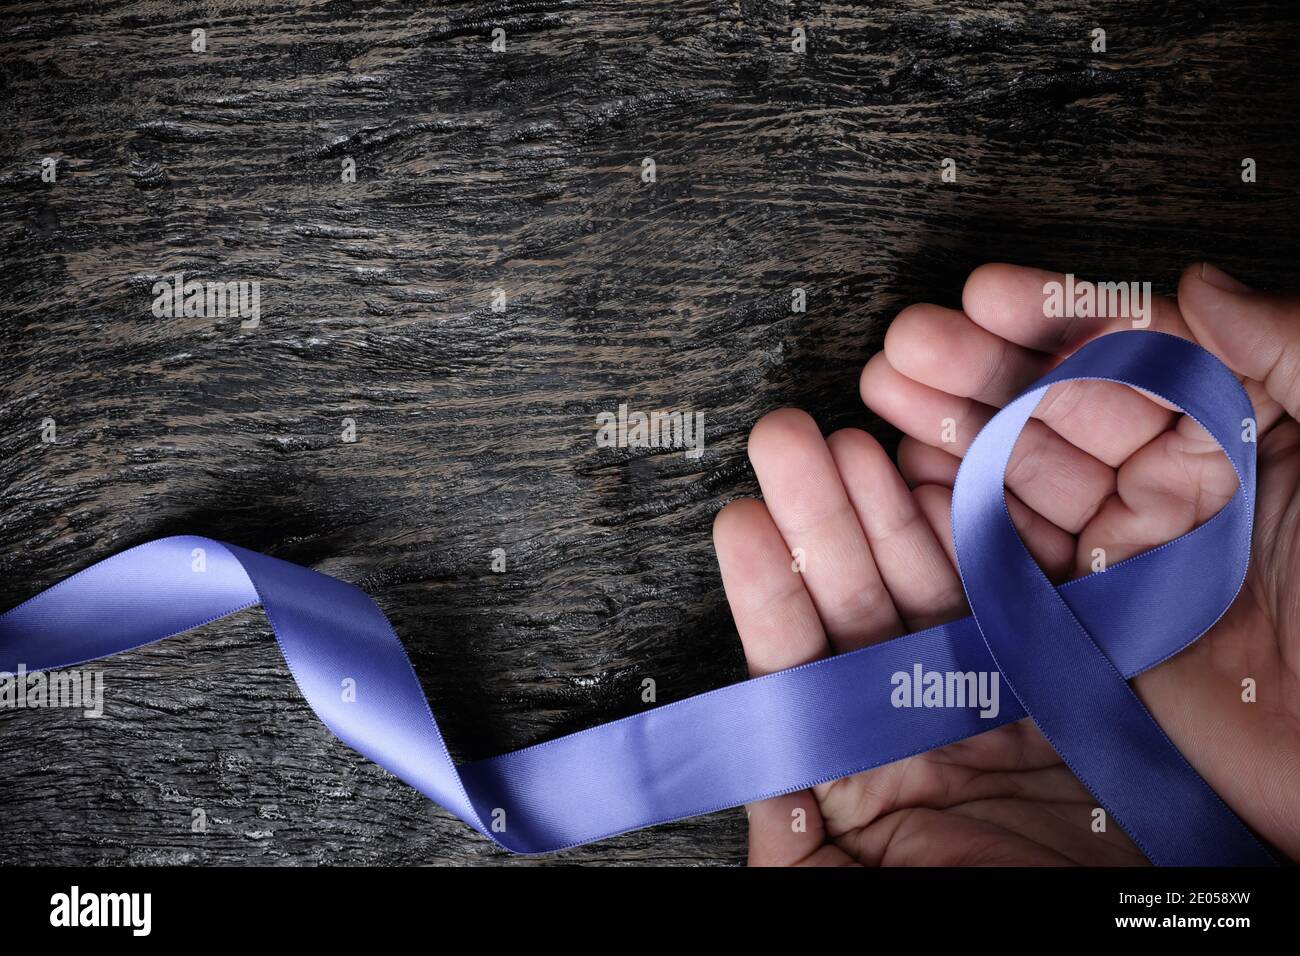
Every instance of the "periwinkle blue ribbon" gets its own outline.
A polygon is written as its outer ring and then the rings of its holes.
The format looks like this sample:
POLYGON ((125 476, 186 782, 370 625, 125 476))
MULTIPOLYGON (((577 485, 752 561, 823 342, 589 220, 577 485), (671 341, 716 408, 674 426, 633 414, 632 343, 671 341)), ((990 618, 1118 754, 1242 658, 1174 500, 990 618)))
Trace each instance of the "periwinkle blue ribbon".
POLYGON ((1134 331, 1107 335, 1082 348, 996 415, 978 436, 960 468, 953 499, 953 527, 960 570, 974 616, 873 646, 723 688, 507 754, 458 766, 453 762, 403 647, 380 609, 358 588, 313 570, 207 538, 183 536, 154 540, 99 562, 0 616, 0 671, 56 669, 123 652, 262 604, 291 671, 310 706, 337 737, 512 852, 553 851, 655 824, 732 807, 884 765, 1031 716, 1077 776, 1155 864, 1273 864, 1269 853, 1177 751, 1130 689, 1127 680, 1184 649, 1215 623, 1236 598, 1248 568, 1255 484, 1255 444, 1242 440, 1242 423, 1254 414, 1237 379, 1209 353, 1189 342, 1159 333, 1134 331), (1184 409, 1213 435, 1236 468, 1241 488, 1220 514, 1178 540, 1059 587, 1050 584, 1018 538, 1006 510, 1003 475, 1017 436, 1050 385, 1080 379, 1112 380, 1141 389, 1184 409), (999 672, 1014 696, 993 718, 980 717, 978 707, 898 708, 891 701, 892 675, 918 666, 939 673, 999 672), (206 570, 195 571, 194 549, 204 550, 206 570))

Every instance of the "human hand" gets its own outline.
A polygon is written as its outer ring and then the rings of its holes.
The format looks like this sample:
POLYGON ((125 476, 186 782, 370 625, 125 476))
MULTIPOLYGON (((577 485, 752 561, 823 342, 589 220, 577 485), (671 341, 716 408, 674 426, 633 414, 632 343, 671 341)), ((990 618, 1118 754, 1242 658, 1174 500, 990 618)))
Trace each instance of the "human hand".
MULTIPOLYGON (((1046 319, 1043 284, 1063 276, 996 263, 978 268, 964 286, 962 312, 925 304, 904 309, 861 374, 861 394, 868 407, 903 432, 897 471, 879 444, 865 432, 847 428, 824 439, 808 414, 789 408, 766 415, 751 432, 748 451, 765 499, 733 501, 716 516, 714 538, 723 580, 752 675, 759 675, 930 627, 969 614, 955 563, 950 526, 951 490, 962 454, 995 411, 1092 337, 1132 327, 1131 317, 1046 319)), ((1131 681, 1137 694, 1184 756, 1246 823, 1281 852, 1300 859, 1300 423, 1300 301, 1252 292, 1211 265, 1186 270, 1175 300, 1156 297, 1149 328, 1198 341, 1241 377, 1257 412, 1259 469, 1252 565, 1242 593, 1219 623, 1191 647, 1131 681), (1243 679, 1255 681, 1257 701, 1243 702, 1243 679)), ((1028 718, 928 753, 749 807, 751 865, 1142 864, 1145 859, 1117 824, 1092 831, 1094 801, 1028 718)), ((1097 548, 1110 565, 1182 535, 1217 513, 1237 490, 1236 474, 1219 447, 1199 425, 1165 405, 1116 382, 1071 382, 1052 387, 1024 431, 1007 470, 1008 506, 1019 533, 1048 576, 1059 582, 1091 572, 1097 548)))

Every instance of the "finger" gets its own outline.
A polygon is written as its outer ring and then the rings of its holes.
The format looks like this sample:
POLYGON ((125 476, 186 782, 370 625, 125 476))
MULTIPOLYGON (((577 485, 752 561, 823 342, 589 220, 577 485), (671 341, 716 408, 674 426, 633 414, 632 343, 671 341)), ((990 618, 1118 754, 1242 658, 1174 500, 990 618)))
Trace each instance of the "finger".
MULTIPOLYGON (((1075 533, 1082 529, 1114 490, 1115 470, 1070 443, 1040 421, 1030 419, 1015 446, 1006 473, 1006 486, 1041 516, 1068 532, 1075 533)), ((994 410, 969 398, 950 395, 909 379, 895 370, 882 352, 869 360, 859 383, 863 399, 875 413, 910 436, 961 457, 990 417, 994 410)))
MULTIPOLYGON (((1176 429, 1163 434, 1149 450, 1143 449, 1122 472, 1126 499, 1117 495, 1107 498, 1080 537, 1071 577, 1090 573, 1098 559, 1108 565, 1161 544, 1196 526, 1218 511, 1235 490, 1235 475, 1218 445, 1198 424, 1184 416, 1178 419, 1176 429)), ((899 468, 911 488, 927 484, 952 487, 960 461, 950 454, 906 436, 899 444, 899 468)), ((1053 542, 1036 542, 1038 547, 1050 547, 1053 542)))
MULTIPOLYGON (((1087 311, 1103 311, 1109 314, 1098 316, 1051 316, 1048 309, 1049 289, 1067 285, 1066 276, 1044 270, 999 263, 978 266, 969 276, 963 290, 963 311, 976 323, 999 337, 1027 348, 1060 356, 1068 354, 1089 340, 1110 332, 1141 327, 1189 338, 1191 334, 1175 303, 1166 297, 1140 295, 1135 297, 1104 296, 1107 304, 1087 311)), ((1078 293, 1090 287, 1095 296, 1096 284, 1076 278, 1073 286, 1078 293)))
MULTIPOLYGON (((1164 296, 1152 296, 1146 328, 1200 341, 1241 376, 1254 404, 1261 435, 1277 421, 1285 407, 1293 416, 1300 405, 1300 347, 1296 347, 1298 300, 1253 293, 1212 265, 1204 264, 1185 270, 1176 302, 1164 296), (1272 393, 1263 379, 1273 377, 1272 393)), ((1134 319, 1144 321, 1135 308, 1119 308, 1106 317, 1049 319, 1044 315, 1045 285, 1066 280, 1060 273, 1003 264, 988 264, 973 271, 963 290, 963 310, 977 324, 1022 346, 1057 354, 1058 360, 1099 335, 1135 327, 1134 319)), ((1082 418, 1061 433, 1106 462, 1115 464, 1115 454, 1087 444, 1091 435, 1096 442, 1121 441, 1133 444, 1132 451, 1154 436, 1158 417, 1127 398, 1118 397, 1113 400, 1129 409, 1097 410, 1098 420, 1123 423, 1120 428, 1094 429, 1082 418)), ((1060 426, 1042 407, 1037 413, 1056 428, 1060 426)), ((1095 400, 1070 404, 1080 409, 1094 408, 1095 400)), ((1156 407, 1169 408, 1157 400, 1156 407)))
POLYGON ((810 415, 794 409, 784 409, 765 416, 752 430, 747 448, 769 511, 788 549, 801 564, 805 586, 815 605, 833 649, 840 653, 901 634, 903 625, 877 569, 862 528, 852 508, 829 449, 810 415))
POLYGON ((1051 361, 1049 356, 1023 348, 975 324, 961 312, 928 304, 918 304, 905 308, 888 327, 884 342, 884 351, 891 366, 905 376, 945 392, 1000 407, 1049 370, 1051 361))
POLYGON ((1160 545, 1195 528, 1220 511, 1239 489, 1237 473, 1213 438, 1195 421, 1184 416, 1175 429, 1164 433, 1129 459, 1118 472, 1117 493, 1107 501, 1080 539, 1076 570, 1084 574, 1099 557, 1108 565, 1160 545))
POLYGON ((953 395, 917 382, 895 370, 885 353, 881 351, 872 356, 865 366, 860 378, 860 394, 864 402, 875 414, 917 440, 942 449, 960 457, 994 413, 993 409, 969 398, 953 395))
POLYGON ((1283 409, 1293 418, 1300 417, 1300 299, 1275 296, 1254 292, 1213 265, 1204 263, 1185 270, 1179 285, 1179 304, 1196 339, 1238 374, 1264 384, 1264 396, 1252 394, 1261 431, 1275 422, 1283 409))
POLYGON ((910 489, 925 484, 936 484, 951 488, 954 484, 961 460, 942 450, 926 444, 908 436, 904 436, 899 442, 897 455, 899 470, 910 489))
POLYGON ((875 562, 899 612, 910 631, 922 630, 966 614, 965 596, 959 578, 932 529, 888 455, 873 437, 857 429, 846 429, 829 436, 828 445, 867 539, 875 562))
POLYGON ((758 676, 798 665, 828 655, 831 650, 815 607, 805 588, 802 576, 793 569, 786 545, 763 503, 752 499, 740 499, 722 508, 714 520, 713 537, 723 584, 752 676, 758 676))
MULTIPOLYGON (((758 676, 798 665, 827 655, 831 651, 815 608, 799 574, 792 569, 785 543, 762 502, 746 499, 731 503, 720 511, 714 522, 713 537, 724 587, 741 640, 751 676, 758 676)), ((816 799, 809 789, 749 805, 750 861, 754 865, 790 865, 813 854, 825 840, 824 825, 816 799)))
POLYGON ((1165 404, 1118 382, 1076 380, 1056 384, 1049 388, 1033 414, 1034 418, 1042 421, 1068 442, 1111 468, 1117 468, 1132 454, 1174 423, 1179 414, 1165 404))
MULTIPOLYGON (((1027 507, 1013 495, 1008 492, 1007 503, 1013 524, 1033 557, 1050 580, 1057 584, 1068 579, 1074 566, 1076 548, 1074 538, 1027 507)), ((922 485, 913 490, 913 496, 947 553, 953 568, 957 566, 956 556, 951 527, 951 488, 935 485, 922 485)))
MULTIPOLYGON (((923 304, 905 309, 890 325, 883 348, 890 366, 909 379, 946 393, 1000 407, 1037 381, 1054 363, 1053 357, 1016 345, 978 325, 961 312, 923 304)), ((1060 383, 1049 390, 1033 414, 1076 447, 1114 468, 1130 455, 1172 424, 1175 413, 1120 383, 1091 381, 1060 383)))
MULTIPOLYGON (((1032 520, 1033 511, 1008 491, 1008 507, 1016 527, 1032 553, 1041 562, 1048 561, 1051 566, 1048 576, 1054 580, 1063 580, 1071 576, 1090 572, 1090 548, 1081 543, 1076 550, 1080 559, 1071 574, 1065 554, 1067 541, 1058 534, 1056 529, 1032 520)), ((951 488, 955 480, 959 462, 955 457, 910 438, 904 438, 899 447, 900 470, 910 486, 914 488, 927 484, 951 488)), ((944 538, 945 549, 952 555, 951 533, 944 538)), ((950 515, 945 519, 950 524, 950 515)))

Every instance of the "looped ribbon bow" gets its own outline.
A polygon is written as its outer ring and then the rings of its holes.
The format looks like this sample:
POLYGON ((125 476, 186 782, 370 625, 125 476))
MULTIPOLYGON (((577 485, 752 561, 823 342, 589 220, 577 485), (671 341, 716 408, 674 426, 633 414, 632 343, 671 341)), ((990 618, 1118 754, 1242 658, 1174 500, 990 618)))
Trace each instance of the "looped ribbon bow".
POLYGON ((1243 585, 1249 561, 1255 487, 1255 444, 1243 439, 1243 422, 1254 415, 1250 400, 1233 374, 1202 347, 1163 333, 1127 330, 1091 341, 994 416, 969 448, 956 480, 951 514, 960 573, 973 614, 961 620, 712 691, 510 753, 456 766, 407 656, 385 615, 355 586, 298 565, 208 538, 183 535, 151 541, 90 566, 0 616, 0 671, 64 668, 149 644, 261 603, 295 680, 312 709, 336 736, 511 852, 547 852, 804 788, 906 758, 1029 716, 1100 804, 1154 863, 1172 865, 1258 865, 1275 863, 1267 850, 1180 754, 1129 687, 1128 680, 1186 648, 1225 614, 1243 585), (1003 478, 1016 439, 1046 390, 1056 383, 1087 379, 1119 382, 1160 397, 1199 421, 1220 444, 1239 476, 1239 491, 1212 520, 1167 544, 1057 588, 1041 572, 1010 523, 1003 478), (1012 694, 994 716, 981 716, 979 706, 895 707, 893 674, 917 672, 997 674, 1012 694), (194 549, 205 551, 206 569, 195 571, 194 549))

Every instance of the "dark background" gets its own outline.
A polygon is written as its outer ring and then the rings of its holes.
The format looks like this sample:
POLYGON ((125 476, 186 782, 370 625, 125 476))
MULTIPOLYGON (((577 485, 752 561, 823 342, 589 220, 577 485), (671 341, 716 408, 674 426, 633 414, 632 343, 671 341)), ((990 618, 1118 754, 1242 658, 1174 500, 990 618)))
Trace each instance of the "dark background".
MULTIPOLYGON (((0 7, 0 304, 0 608, 11 606, 98 559, 166 533, 207 534, 339 575, 372 593, 406 643, 454 753, 484 757, 640 710, 641 680, 654 678, 662 704, 741 678, 744 667, 711 554, 710 520, 723 501, 757 490, 743 453, 746 431, 762 413, 788 403, 809 407, 828 428, 859 423, 887 437, 857 401, 857 373, 899 308, 918 299, 957 305, 964 275, 984 260, 1018 261, 1171 291, 1183 264, 1209 257, 1262 289, 1296 287, 1300 5, 1256 2, 741 3, 624 1, 601 3, 31 3, 0 7), (182 269, 191 279, 262 282, 261 328, 242 331, 238 319, 154 318, 152 282, 182 269), (707 453, 596 448, 594 417, 618 407, 705 412, 707 453), (191 28, 208 30, 208 53, 190 53, 191 28), (792 26, 808 29, 807 53, 790 51, 792 26), (793 287, 808 289, 808 312, 790 313, 793 287), (640 182, 642 157, 656 159, 658 183, 640 182), (942 158, 957 160, 958 183, 940 182, 942 158), (59 442, 41 444, 40 422, 55 418, 59 442), (58 159, 58 183, 40 181, 45 156, 58 159), (492 27, 506 28, 507 52, 489 51, 492 27), (1107 30, 1107 53, 1089 51, 1094 27, 1107 30), (1242 158, 1257 160, 1258 182, 1241 182, 1242 158), (490 573, 496 547, 507 550, 508 573, 490 573), (339 181, 345 156, 357 161, 357 182, 339 181), (358 442, 341 442, 344 417, 356 420, 358 442), (489 308, 496 287, 509 295, 504 315, 489 308)), ((108 713, 100 721, 62 710, 0 712, 0 863, 398 863, 516 861, 329 735, 298 695, 261 612, 255 610, 104 663, 108 713), (207 813, 208 833, 191 833, 193 809, 207 813)), ((569 862, 738 862, 744 858, 744 813, 736 810, 609 840, 551 858, 569 862)))

